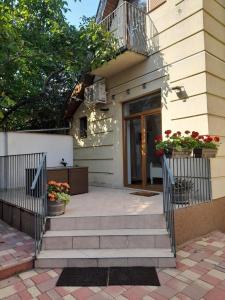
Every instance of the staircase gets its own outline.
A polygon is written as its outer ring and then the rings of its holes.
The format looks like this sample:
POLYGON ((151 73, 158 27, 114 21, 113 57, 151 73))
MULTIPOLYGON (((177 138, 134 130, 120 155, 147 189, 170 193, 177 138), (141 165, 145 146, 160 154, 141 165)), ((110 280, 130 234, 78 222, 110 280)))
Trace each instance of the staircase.
POLYGON ((44 234, 42 249, 38 255, 35 264, 37 268, 87 267, 133 266, 175 267, 175 259, 170 246, 170 242, 166 228, 164 214, 155 214, 123 215, 91 216, 65 216, 49 218, 49 230, 44 234))

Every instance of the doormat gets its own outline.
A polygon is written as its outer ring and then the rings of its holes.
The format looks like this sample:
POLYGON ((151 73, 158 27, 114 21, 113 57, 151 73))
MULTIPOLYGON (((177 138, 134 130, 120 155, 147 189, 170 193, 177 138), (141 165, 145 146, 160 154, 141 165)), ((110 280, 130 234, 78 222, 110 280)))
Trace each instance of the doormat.
POLYGON ((145 286, 160 286, 160 284, 156 270, 154 267, 112 267, 110 268, 64 268, 57 282, 56 286, 77 286, 81 287, 102 286, 128 285, 134 286, 138 285, 145 286))
POLYGON ((159 193, 156 193, 144 191, 139 191, 141 192, 134 192, 129 194, 134 195, 147 197, 151 197, 157 195, 159 195, 159 193))

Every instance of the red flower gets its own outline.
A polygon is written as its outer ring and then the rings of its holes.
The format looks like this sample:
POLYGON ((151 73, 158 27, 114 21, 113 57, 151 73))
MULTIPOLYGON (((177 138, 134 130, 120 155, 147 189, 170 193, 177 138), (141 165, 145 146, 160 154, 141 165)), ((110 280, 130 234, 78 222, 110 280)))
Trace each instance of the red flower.
POLYGON ((203 135, 199 135, 198 138, 198 140, 204 140, 204 136, 203 135))
POLYGON ((172 136, 172 137, 177 138, 178 134, 176 133, 175 132, 172 136))
POLYGON ((190 134, 190 132, 191 131, 187 130, 186 129, 185 134, 189 135, 187 134, 190 134))
POLYGON ((191 137, 196 138, 199 136, 199 133, 195 131, 192 131, 191 137))
POLYGON ((181 136, 181 132, 179 131, 177 131, 177 135, 180 136, 181 136))
POLYGON ((213 138, 210 136, 208 136, 204 141, 207 143, 209 143, 213 141, 213 138))
POLYGON ((155 138, 155 143, 163 141, 162 140, 162 135, 157 135, 155 138))
POLYGON ((164 152, 161 148, 160 150, 156 150, 155 153, 156 156, 159 157, 160 157, 164 155, 164 152))
POLYGON ((173 132, 170 130, 166 130, 165 133, 167 135, 169 135, 173 132))
POLYGON ((219 136, 215 136, 214 139, 215 142, 220 142, 220 137, 219 136))

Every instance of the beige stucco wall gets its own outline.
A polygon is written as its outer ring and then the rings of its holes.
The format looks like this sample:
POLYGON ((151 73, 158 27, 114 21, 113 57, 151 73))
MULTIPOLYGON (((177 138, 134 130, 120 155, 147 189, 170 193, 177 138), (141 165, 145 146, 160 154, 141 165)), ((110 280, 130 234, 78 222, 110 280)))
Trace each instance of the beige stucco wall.
POLYGON ((205 37, 206 73, 207 95, 208 120, 209 134, 216 135, 220 135, 222 143, 218 153, 217 158, 211 160, 212 170, 211 169, 212 179, 212 186, 214 198, 218 198, 225 195, 225 0, 218 0, 216 1, 204 1, 204 12, 203 19, 205 32, 204 33, 205 37))
MULTIPOLYGON (((224 121, 223 116, 216 114, 221 114, 220 108, 224 106, 223 97, 225 98, 222 78, 225 74, 222 68, 214 75, 206 71, 211 66, 215 69, 215 61, 211 59, 205 50, 206 45, 213 51, 217 48, 219 64, 224 57, 224 44, 218 46, 218 37, 222 38, 225 31, 221 34, 222 27, 214 32, 217 36, 215 46, 210 31, 206 32, 205 27, 209 28, 212 21, 207 16, 207 9, 212 10, 216 7, 215 17, 220 19, 220 26, 225 10, 219 3, 224 4, 224 0, 217 1, 213 0, 208 1, 198 0, 170 0, 152 12, 150 16, 158 32, 155 38, 153 51, 151 56, 143 62, 112 77, 107 79, 107 86, 110 111, 106 113, 100 113, 97 106, 95 115, 101 124, 101 118, 110 118, 109 123, 105 124, 103 133, 95 133, 82 143, 76 135, 79 117, 86 114, 86 110, 83 104, 74 117, 74 124, 72 133, 75 137, 75 164, 90 166, 90 179, 93 184, 101 184, 113 186, 123 186, 122 112, 122 103, 155 91, 161 89, 162 95, 162 119, 163 131, 168 128, 174 130, 197 130, 204 134, 213 133, 222 135, 221 129, 216 131, 213 117, 219 119, 218 124, 224 121), (184 86, 187 94, 186 99, 179 99, 176 94, 171 88, 178 85, 184 86), (222 97, 213 92, 209 95, 209 91, 219 86, 224 96, 222 97), (217 113, 212 102, 216 94, 219 99, 217 113), (205 2, 213 2, 213 6, 206 5, 205 2), (207 110, 214 111, 211 116, 207 110), (116 100, 111 101, 113 94, 116 100), (141 86, 146 83, 146 89, 141 86), (92 147, 96 142, 98 147, 92 147), (213 85, 210 81, 213 76, 213 85), (127 89, 131 90, 128 96, 127 89), (83 152, 82 147, 86 147, 83 152)), ((225 193, 221 184, 223 171, 217 174, 216 162, 212 162, 214 169, 213 192, 216 197, 222 197, 225 193)), ((223 155, 225 149, 223 145, 220 151, 219 156, 223 155)), ((91 127, 93 122, 90 116, 89 126, 91 127)))

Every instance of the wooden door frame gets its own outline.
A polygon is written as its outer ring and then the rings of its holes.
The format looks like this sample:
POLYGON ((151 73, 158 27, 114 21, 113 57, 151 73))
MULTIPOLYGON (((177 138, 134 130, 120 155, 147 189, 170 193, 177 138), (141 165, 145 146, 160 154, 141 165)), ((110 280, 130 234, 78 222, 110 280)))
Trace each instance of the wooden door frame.
MULTIPOLYGON (((122 118, 123 140, 123 174, 124 186, 129 188, 132 184, 128 184, 128 172, 127 167, 128 167, 127 146, 127 121, 129 120, 136 119, 140 119, 141 121, 141 136, 142 140, 141 143, 142 165, 142 183, 141 187, 144 189, 146 187, 147 183, 147 171, 146 167, 147 157, 147 147, 146 142, 147 140, 146 135, 147 137, 146 126, 146 117, 152 115, 158 115, 158 114, 162 115, 162 111, 163 110, 160 108, 149 110, 142 112, 133 114, 128 116, 124 116, 124 110, 123 108, 122 111, 122 118)), ((123 103, 123 107, 124 109, 124 104, 123 103)))

